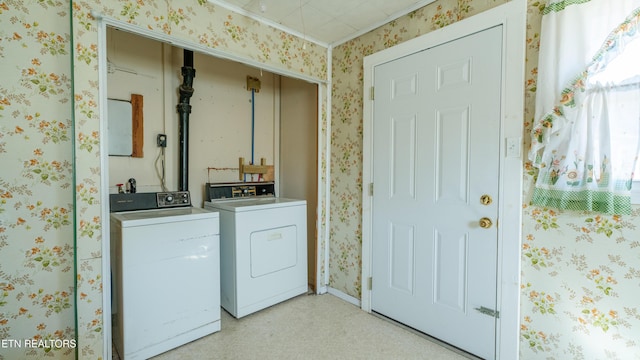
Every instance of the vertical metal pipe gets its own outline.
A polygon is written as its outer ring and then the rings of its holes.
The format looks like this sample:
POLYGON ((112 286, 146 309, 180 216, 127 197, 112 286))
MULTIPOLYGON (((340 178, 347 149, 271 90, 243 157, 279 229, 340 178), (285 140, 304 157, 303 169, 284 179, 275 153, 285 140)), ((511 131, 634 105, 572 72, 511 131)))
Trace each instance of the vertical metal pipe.
POLYGON ((183 66, 193 68, 193 61, 194 55, 193 57, 193 52, 188 50, 184 50, 184 55, 183 66))
POLYGON ((179 102, 177 106, 177 110, 180 116, 179 130, 180 148, 179 171, 180 171, 179 188, 180 191, 188 191, 188 161, 189 139, 189 116, 192 107, 189 103, 194 91, 193 86, 193 81, 195 77, 195 70, 193 67, 193 52, 188 50, 184 50, 184 65, 182 68, 183 83, 179 88, 179 102))
POLYGON ((180 150, 179 167, 180 171, 179 188, 180 191, 188 191, 188 137, 189 115, 191 111, 191 105, 187 104, 179 104, 180 120, 179 128, 180 150))

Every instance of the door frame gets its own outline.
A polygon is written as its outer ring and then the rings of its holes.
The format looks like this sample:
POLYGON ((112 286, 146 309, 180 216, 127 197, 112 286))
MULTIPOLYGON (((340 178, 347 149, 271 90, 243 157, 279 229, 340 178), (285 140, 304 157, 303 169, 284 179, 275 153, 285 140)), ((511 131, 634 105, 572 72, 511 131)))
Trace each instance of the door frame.
MULTIPOLYGON (((374 82, 374 71, 376 66, 495 26, 503 25, 503 42, 502 65, 499 172, 498 233, 497 309, 500 313, 496 326, 496 358, 513 359, 518 358, 519 350, 520 316, 520 268, 521 264, 523 163, 522 139, 524 128, 524 87, 526 24, 527 5, 525 0, 513 0, 468 18, 364 58, 364 94, 369 94, 374 82)), ((373 101, 370 97, 364 101, 363 118, 363 178, 362 245, 362 284, 361 307, 364 311, 371 312, 371 290, 368 286, 372 271, 372 198, 369 185, 373 180, 373 101)))

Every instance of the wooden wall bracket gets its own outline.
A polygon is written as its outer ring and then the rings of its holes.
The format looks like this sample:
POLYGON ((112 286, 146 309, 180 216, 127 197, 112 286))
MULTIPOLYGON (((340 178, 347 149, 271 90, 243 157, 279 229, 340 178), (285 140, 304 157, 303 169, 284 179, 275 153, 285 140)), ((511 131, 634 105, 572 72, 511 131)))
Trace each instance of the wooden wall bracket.
POLYGON ((132 152, 131 157, 142 158, 143 156, 144 137, 143 102, 143 95, 135 94, 131 94, 132 116, 132 152))
POLYGON ((244 163, 244 158, 240 156, 239 161, 239 180, 243 180, 245 174, 262 174, 265 180, 273 180, 268 177, 273 177, 273 169, 274 169, 273 165, 266 165, 266 158, 261 158, 260 165, 253 165, 244 163), (271 176, 267 175, 271 173, 271 176))

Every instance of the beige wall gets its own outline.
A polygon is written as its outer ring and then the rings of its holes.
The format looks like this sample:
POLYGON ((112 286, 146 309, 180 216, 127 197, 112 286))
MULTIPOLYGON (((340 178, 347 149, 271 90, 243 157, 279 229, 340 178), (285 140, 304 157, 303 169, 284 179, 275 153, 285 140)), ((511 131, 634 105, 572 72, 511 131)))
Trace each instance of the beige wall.
MULTIPOLYGON (((144 144, 142 158, 134 158, 126 156, 109 156, 109 187, 111 194, 117 191, 115 184, 126 183, 129 178, 136 178, 139 192, 160 191, 160 185, 155 172, 154 161, 158 153, 156 143, 156 134, 165 133, 165 109, 172 110, 170 104, 165 105, 165 97, 167 92, 171 93, 176 92, 165 88, 165 69, 163 44, 152 40, 125 32, 112 29, 108 29, 107 40, 107 57, 111 64, 111 70, 107 75, 107 98, 129 101, 132 93, 142 95, 144 103, 143 110, 144 144)), ((175 184, 175 175, 168 184, 175 184)))
MULTIPOLYGON (((255 94, 255 112, 254 159, 257 164, 263 156, 269 164, 273 164, 275 155, 275 130, 278 123, 277 114, 279 90, 274 81, 276 75, 238 63, 202 54, 194 53, 195 78, 193 83, 194 93, 190 101, 192 108, 189 121, 189 188, 194 206, 202 207, 204 199, 204 184, 208 182, 238 181, 238 157, 244 157, 248 163, 251 158, 251 92, 247 90, 246 76, 258 78, 261 83, 261 90, 255 94)), ((176 110, 178 99, 178 89, 183 80, 180 70, 183 64, 183 50, 160 42, 126 32, 109 29, 108 37, 108 57, 116 71, 108 76, 108 97, 126 100, 133 93, 144 95, 144 158, 109 156, 109 192, 116 192, 116 183, 126 183, 129 178, 135 178, 140 192, 161 191, 161 183, 156 172, 156 160, 162 151, 156 144, 156 136, 161 133, 167 134, 168 143, 165 153, 165 165, 166 185, 168 190, 178 190, 179 174, 179 116, 176 110)), ((157 163, 157 169, 161 173, 161 162, 157 163)))
POLYGON ((307 203, 307 217, 308 275, 309 283, 316 289, 317 261, 317 242, 316 223, 318 219, 317 211, 318 175, 318 142, 318 126, 317 85, 300 80, 282 77, 280 83, 281 94, 280 101, 281 106, 280 129, 280 196, 297 199, 305 199, 307 203))
POLYGON ((259 164, 261 158, 266 158, 267 164, 273 165, 276 154, 275 134, 279 104, 275 102, 279 95, 279 90, 275 85, 275 75, 240 64, 196 54, 194 61, 196 68, 195 90, 191 103, 193 107, 190 120, 189 177, 189 185, 195 205, 202 206, 204 183, 210 182, 239 181, 237 170, 206 170, 210 167, 220 169, 238 169, 238 157, 244 157, 246 163, 251 162, 251 124, 252 120, 251 102, 252 94, 247 89, 246 75, 259 79, 261 83, 261 90, 254 95, 255 106, 254 117, 255 121, 254 138, 254 163, 259 164))

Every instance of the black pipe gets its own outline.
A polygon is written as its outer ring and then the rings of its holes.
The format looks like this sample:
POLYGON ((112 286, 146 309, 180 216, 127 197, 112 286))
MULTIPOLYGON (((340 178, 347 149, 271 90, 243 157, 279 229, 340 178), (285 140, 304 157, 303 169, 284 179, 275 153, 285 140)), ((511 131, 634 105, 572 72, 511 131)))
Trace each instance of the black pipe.
POLYGON ((185 50, 184 53, 184 61, 183 66, 193 68, 193 52, 188 50, 185 50))
POLYGON ((180 157, 179 168, 180 172, 179 191, 188 191, 188 171, 189 125, 189 116, 192 107, 189 103, 194 91, 193 87, 193 81, 195 77, 195 70, 193 67, 193 52, 188 50, 184 50, 184 65, 182 68, 183 83, 179 88, 179 102, 177 106, 177 110, 180 116, 179 132, 180 144, 180 157))

